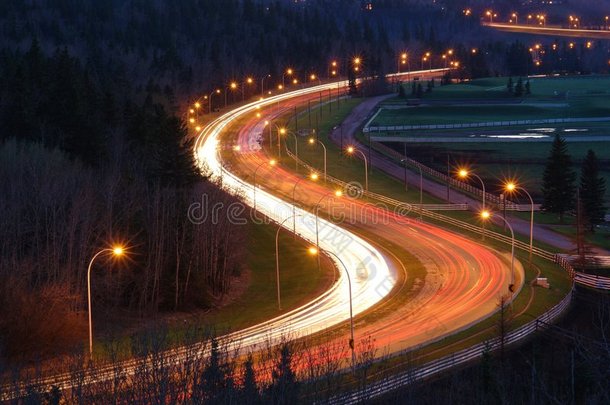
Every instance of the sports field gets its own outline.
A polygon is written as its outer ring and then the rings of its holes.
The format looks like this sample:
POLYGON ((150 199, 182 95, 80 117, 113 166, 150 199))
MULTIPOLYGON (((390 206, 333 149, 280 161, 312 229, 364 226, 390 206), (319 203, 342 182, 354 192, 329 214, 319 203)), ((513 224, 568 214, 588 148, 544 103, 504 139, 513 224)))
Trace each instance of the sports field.
MULTIPOLYGON (((485 126, 474 128, 432 128, 404 129, 372 132, 376 140, 387 139, 389 145, 402 152, 402 141, 407 141, 407 149, 413 158, 441 170, 446 167, 446 155, 455 166, 461 164, 475 166, 480 174, 493 183, 507 177, 517 177, 528 184, 534 194, 539 195, 543 170, 554 136, 558 134, 565 138, 574 162, 574 168, 578 173, 581 161, 588 149, 593 149, 601 162, 602 174, 610 185, 610 122, 595 122, 586 118, 597 117, 610 117, 610 76, 530 78, 531 95, 518 98, 508 93, 506 86, 508 78, 494 78, 474 80, 468 83, 435 87, 431 93, 426 93, 420 106, 408 107, 405 100, 397 97, 388 100, 380 105, 382 109, 371 122, 371 127, 380 126, 460 124, 484 123, 521 120, 581 118, 579 122, 526 125, 485 126)), ((410 84, 405 84, 406 91, 410 94, 410 84)))

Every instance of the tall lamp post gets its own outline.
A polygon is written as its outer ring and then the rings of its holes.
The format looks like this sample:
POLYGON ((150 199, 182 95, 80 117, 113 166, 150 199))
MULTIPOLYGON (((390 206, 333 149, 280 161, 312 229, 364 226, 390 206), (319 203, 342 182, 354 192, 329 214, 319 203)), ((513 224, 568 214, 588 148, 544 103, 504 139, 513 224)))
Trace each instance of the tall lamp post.
POLYGON ((286 75, 291 76, 293 74, 293 70, 292 68, 288 68, 282 75, 282 88, 285 88, 285 79, 286 75))
MULTIPOLYGON (((315 217, 316 221, 316 247, 319 251, 320 248, 319 243, 319 210, 322 200, 323 200, 327 197, 333 193, 335 197, 340 198, 343 194, 341 190, 337 190, 333 192, 329 192, 325 194, 319 199, 314 208, 315 217)), ((320 270, 320 260, 318 255, 318 270, 320 270)))
MULTIPOLYGON (((514 294, 515 287, 514 264, 515 239, 513 228, 507 220, 501 216, 496 217, 501 219, 505 222, 509 229, 511 233, 511 282, 508 287, 510 292, 514 294)), ((492 214, 487 210, 483 210, 480 214, 481 218, 486 221, 492 218, 492 214)))
POLYGON ((474 173, 466 169, 460 169, 458 172, 458 177, 462 179, 467 179, 471 176, 476 178, 477 179, 478 179, 481 184, 482 188, 482 209, 485 210, 486 208, 486 192, 485 185, 481 177, 474 173))
POLYGON ((213 91, 209 94, 209 104, 208 102, 209 110, 210 115, 212 112, 212 96, 215 94, 220 94, 221 92, 221 90, 219 89, 217 89, 213 91))
POLYGON ((88 266, 87 275, 87 285, 88 307, 88 313, 89 335, 89 347, 90 357, 92 354, 93 339, 92 326, 91 299, 91 279, 90 275, 92 266, 96 258, 101 255, 105 254, 115 255, 113 256, 119 257, 123 255, 125 251, 123 247, 119 246, 115 246, 114 248, 106 248, 101 250, 94 255, 90 261, 88 266))
MULTIPOLYGON (((421 167, 421 165, 416 165, 419 170, 420 177, 419 188, 419 202, 420 220, 422 219, 423 199, 423 175, 421 167)), ((404 162, 405 168, 406 169, 406 165, 407 159, 402 159, 401 162, 404 162)), ((406 176, 406 171, 405 172, 405 178, 406 176)))
MULTIPOLYGON (((225 108, 227 106, 227 102, 228 94, 229 90, 235 91, 236 90, 238 86, 236 82, 231 82, 227 88, 225 92, 225 100, 224 104, 225 108)), ((233 95, 232 98, 233 100, 233 95)))
POLYGON ((272 76, 269 74, 267 75, 262 77, 261 80, 261 97, 264 97, 264 83, 265 79, 269 78, 272 76))
POLYGON ((257 204, 256 195, 256 175, 258 171, 263 165, 268 164, 272 167, 276 165, 276 160, 272 159, 271 160, 267 162, 267 161, 260 163, 255 170, 253 176, 253 202, 255 212, 256 210, 257 204))
POLYGON ((313 137, 308 140, 309 144, 314 145, 315 145, 316 141, 318 143, 322 146, 323 150, 323 158, 324 180, 326 183, 327 179, 327 150, 323 142, 318 139, 314 139, 313 137))
MULTIPOLYGON (((343 261, 338 257, 338 255, 331 251, 324 251, 329 255, 333 256, 343 267, 348 280, 349 294, 350 323, 350 336, 349 345, 351 350, 352 356, 352 369, 354 369, 356 361, 355 350, 353 314, 352 295, 352 289, 351 278, 347 267, 343 261)), ((321 253, 316 249, 310 249, 310 253, 319 255, 321 253)))
POLYGON ((534 203, 532 197, 526 189, 518 185, 513 182, 509 182, 505 184, 505 190, 510 193, 517 191, 522 191, 526 194, 530 201, 530 226, 529 255, 529 259, 531 265, 531 261, 533 252, 533 236, 534 214, 534 203))
POLYGON ((255 82, 254 81, 252 77, 247 77, 241 87, 242 95, 242 101, 246 100, 245 99, 245 88, 246 88, 245 84, 251 85, 255 82))
MULTIPOLYGON (((283 130, 282 134, 286 133, 290 134, 294 137, 295 151, 295 172, 298 172, 298 140, 296 134, 293 132, 284 128, 282 128, 283 130)), ((287 141, 286 143, 286 148, 288 151, 287 141)))
POLYGON ((292 192, 292 205, 293 217, 292 215, 293 221, 293 233, 296 239, 296 215, 295 196, 295 192, 297 187, 300 182, 306 179, 310 179, 310 180, 314 181, 318 180, 318 174, 316 173, 312 173, 307 177, 301 178, 294 184, 292 192))
POLYGON ((280 223, 276 232, 275 244, 276 252, 276 286, 277 292, 278 310, 282 311, 281 304, 280 283, 279 262, 279 235, 280 231, 285 223, 290 219, 295 219, 295 214, 286 218, 280 223))
POLYGON ((358 153, 362 156, 364 161, 365 177, 365 190, 368 191, 368 164, 366 156, 363 152, 359 150, 352 146, 347 147, 347 153, 350 154, 358 153))

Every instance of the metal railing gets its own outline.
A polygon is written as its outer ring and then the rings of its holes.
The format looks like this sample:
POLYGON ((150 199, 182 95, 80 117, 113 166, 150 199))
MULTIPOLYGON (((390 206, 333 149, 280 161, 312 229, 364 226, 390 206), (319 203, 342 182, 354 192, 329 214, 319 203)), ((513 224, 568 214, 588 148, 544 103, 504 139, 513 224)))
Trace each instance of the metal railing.
POLYGON ((570 123, 593 122, 603 122, 610 121, 610 117, 587 117, 583 118, 559 118, 543 119, 521 120, 498 121, 452 124, 433 124, 411 125, 373 126, 368 124, 363 128, 363 132, 367 133, 417 130, 453 129, 479 128, 484 127, 497 127, 518 126, 529 125, 552 124, 570 123))
MULTIPOLYGON (((360 189, 355 194, 361 193, 361 195, 378 201, 399 209, 394 211, 401 215, 406 216, 411 213, 461 229, 477 234, 485 233, 485 237, 510 245, 513 242, 510 236, 493 231, 426 209, 418 204, 410 204, 376 193, 360 189)), ((594 288, 605 290, 610 290, 610 278, 601 276, 595 276, 575 271, 570 261, 563 255, 556 254, 534 246, 532 249, 532 254, 560 265, 568 272, 568 274, 576 283, 594 288)), ((355 189, 354 185, 343 181, 329 175, 326 180, 344 189, 355 189)), ((316 170, 315 168, 298 158, 287 149, 288 154, 291 158, 296 159, 298 164, 312 171, 316 170)), ((529 252, 530 248, 529 244, 519 240, 514 240, 515 247, 525 252, 529 252)))
POLYGON ((443 357, 420 366, 411 368, 407 370, 379 380, 369 384, 363 389, 339 395, 330 399, 327 403, 334 404, 354 404, 383 395, 417 381, 422 380, 450 369, 457 366, 462 365, 479 358, 486 352, 494 350, 517 343, 532 335, 561 316, 571 303, 572 291, 552 308, 537 318, 514 330, 507 333, 503 338, 499 337, 480 343, 468 348, 443 357))

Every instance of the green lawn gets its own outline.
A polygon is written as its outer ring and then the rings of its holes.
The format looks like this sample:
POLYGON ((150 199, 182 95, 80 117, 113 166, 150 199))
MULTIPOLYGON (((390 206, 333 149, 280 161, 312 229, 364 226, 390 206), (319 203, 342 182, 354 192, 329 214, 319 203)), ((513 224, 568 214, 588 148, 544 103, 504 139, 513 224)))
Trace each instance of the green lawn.
MULTIPOLYGON (((342 102, 339 108, 334 108, 331 114, 324 108, 317 135, 319 140, 323 143, 327 150, 327 174, 347 182, 357 182, 364 186, 365 180, 364 162, 360 159, 348 155, 330 140, 328 136, 332 129, 344 120, 357 105, 361 103, 363 99, 352 99, 342 102)), ((409 186, 408 191, 404 191, 404 183, 389 177, 379 170, 374 169, 369 172, 368 179, 370 191, 388 196, 406 202, 419 203, 419 189, 409 186)), ((297 136, 299 158, 317 169, 321 177, 323 176, 324 160, 323 148, 318 143, 311 145, 308 137, 297 136)), ((280 163, 293 170, 295 166, 294 161, 283 153, 280 163)), ((291 151, 295 152, 295 139, 293 135, 288 135, 284 140, 291 151)), ((277 148, 275 144, 269 149, 268 137, 264 137, 265 147, 271 155, 277 156, 277 148)), ((424 203, 438 203, 443 202, 424 193, 424 203)), ((298 169, 303 173, 303 167, 298 169)), ((366 155, 368 150, 363 150, 363 151, 366 155)))
MULTIPOLYGON (((534 100, 554 98, 555 100, 564 99, 566 94, 568 99, 575 96, 592 96, 610 93, 610 76, 601 75, 599 76, 580 76, 537 78, 530 78, 531 94, 525 100, 534 100)), ((512 100, 516 98, 506 91, 508 77, 488 78, 476 79, 468 82, 443 86, 437 85, 431 93, 426 93, 424 98, 431 100, 462 99, 476 99, 491 98, 512 100)), ((410 84, 406 83, 407 94, 410 94, 410 84)), ((517 83, 518 77, 513 77, 513 84, 517 83)))
MULTIPOLYGON (((248 234, 247 257, 245 265, 248 276, 243 278, 241 282, 248 283, 241 294, 231 302, 221 307, 189 313, 175 313, 165 317, 156 318, 167 330, 170 342, 183 343, 194 330, 211 331, 215 336, 248 327, 283 314, 309 301, 328 289, 334 281, 335 269, 329 262, 323 262, 322 271, 318 271, 316 258, 308 254, 307 249, 309 244, 299 239, 295 240, 289 232, 280 232, 279 244, 280 260, 280 282, 282 311, 278 309, 276 284, 275 237, 277 226, 265 224, 248 224, 244 230, 248 234)), ((115 336, 98 336, 98 343, 94 347, 96 354, 99 358, 105 358, 110 347, 121 347, 120 353, 125 354, 129 352, 131 339, 141 331, 146 332, 146 322, 142 321, 141 325, 130 325, 129 335, 117 331, 115 336)), ((240 290, 241 286, 235 285, 231 287, 240 290)))

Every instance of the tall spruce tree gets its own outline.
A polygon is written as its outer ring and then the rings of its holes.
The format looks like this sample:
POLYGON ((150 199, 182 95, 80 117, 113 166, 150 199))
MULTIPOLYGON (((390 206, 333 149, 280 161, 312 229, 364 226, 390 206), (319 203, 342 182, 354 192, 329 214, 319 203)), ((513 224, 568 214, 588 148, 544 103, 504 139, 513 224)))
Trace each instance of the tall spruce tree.
POLYGON ((605 179, 599 175, 599 162, 597 157, 593 150, 588 150, 581 169, 580 182, 580 195, 583 212, 583 217, 589 229, 593 232, 596 225, 603 222, 606 210, 604 206, 605 183, 605 179))
POLYGON ((572 168, 571 158, 567 150, 567 145, 564 139, 556 135, 549 155, 543 177, 543 184, 542 191, 544 200, 542 208, 550 212, 558 214, 561 222, 563 222, 564 214, 574 208, 576 174, 572 168))

